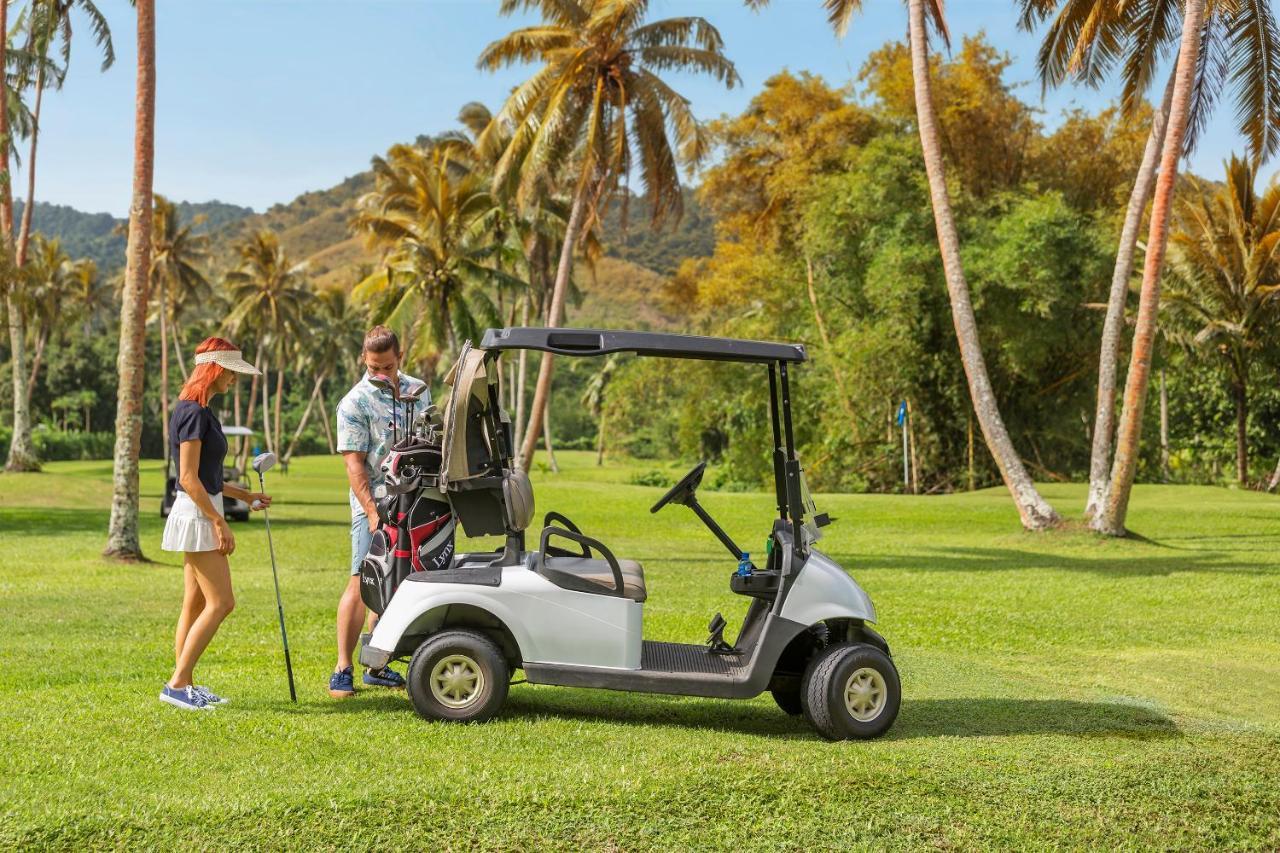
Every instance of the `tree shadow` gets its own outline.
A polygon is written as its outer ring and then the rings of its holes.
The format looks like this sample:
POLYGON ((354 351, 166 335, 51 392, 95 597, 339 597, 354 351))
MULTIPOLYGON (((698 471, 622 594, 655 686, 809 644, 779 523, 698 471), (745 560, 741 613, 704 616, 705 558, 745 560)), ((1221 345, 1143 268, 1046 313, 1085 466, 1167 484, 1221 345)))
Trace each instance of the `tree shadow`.
POLYGON ((1051 734, 1091 738, 1164 739, 1182 736, 1176 724, 1166 716, 1150 708, 1129 703, 989 698, 957 698, 905 701, 899 719, 887 736, 894 739, 934 737, 988 737, 1051 734))
POLYGON ((1058 571, 1089 572, 1109 577, 1167 576, 1180 572, 1213 572, 1251 574, 1274 574, 1277 568, 1252 561, 1243 561, 1236 555, 1214 550, 1184 549, 1161 546, 1178 554, 1140 556, 1099 553, 1096 557, 1041 552, 1012 548, 975 548, 971 547, 919 548, 905 554, 840 554, 832 556, 846 568, 856 571, 860 569, 892 569, 941 572, 954 571, 969 572, 1049 569, 1058 571))

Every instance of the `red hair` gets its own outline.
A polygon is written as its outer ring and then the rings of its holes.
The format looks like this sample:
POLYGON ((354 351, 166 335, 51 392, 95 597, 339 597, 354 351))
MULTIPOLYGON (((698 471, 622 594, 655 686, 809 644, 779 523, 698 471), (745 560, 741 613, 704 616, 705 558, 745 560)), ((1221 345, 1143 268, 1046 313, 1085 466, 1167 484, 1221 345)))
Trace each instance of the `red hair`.
MULTIPOLYGON (((214 382, 222 375, 226 368, 211 362, 196 365, 179 394, 179 399, 196 401, 202 406, 207 406, 214 382)), ((196 354, 214 351, 237 350, 236 346, 227 340, 217 337, 209 337, 200 343, 195 350, 196 354)))

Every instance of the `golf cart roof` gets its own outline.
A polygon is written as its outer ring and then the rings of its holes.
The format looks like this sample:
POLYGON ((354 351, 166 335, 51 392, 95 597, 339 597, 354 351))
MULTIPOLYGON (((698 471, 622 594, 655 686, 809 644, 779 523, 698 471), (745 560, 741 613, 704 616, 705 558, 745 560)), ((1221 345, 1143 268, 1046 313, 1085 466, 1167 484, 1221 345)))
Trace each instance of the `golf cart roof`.
POLYGON ((639 331, 563 328, 522 327, 486 330, 480 345, 484 350, 537 350, 572 356, 595 356, 619 352, 631 352, 647 356, 758 363, 790 362, 797 363, 807 360, 804 345, 639 331))
POLYGON ((253 430, 246 427, 235 425, 223 426, 223 432, 225 436, 240 437, 246 437, 255 435, 253 430))

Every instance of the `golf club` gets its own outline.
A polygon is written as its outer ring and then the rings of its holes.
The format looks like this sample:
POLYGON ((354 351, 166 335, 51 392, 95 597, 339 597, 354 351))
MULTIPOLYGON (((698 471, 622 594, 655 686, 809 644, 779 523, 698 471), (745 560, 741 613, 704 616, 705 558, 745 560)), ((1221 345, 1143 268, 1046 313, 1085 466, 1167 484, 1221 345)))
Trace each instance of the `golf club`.
MULTIPOLYGON (((296 703, 296 694, 291 664, 291 660, 280 592, 268 510, 258 501, 254 501, 253 508, 263 508, 276 595, 280 628, 283 646, 291 700, 296 703)), ((265 493, 263 474, 276 464, 277 458, 273 452, 268 451, 260 454, 253 459, 252 468, 258 475, 261 491, 265 493)))

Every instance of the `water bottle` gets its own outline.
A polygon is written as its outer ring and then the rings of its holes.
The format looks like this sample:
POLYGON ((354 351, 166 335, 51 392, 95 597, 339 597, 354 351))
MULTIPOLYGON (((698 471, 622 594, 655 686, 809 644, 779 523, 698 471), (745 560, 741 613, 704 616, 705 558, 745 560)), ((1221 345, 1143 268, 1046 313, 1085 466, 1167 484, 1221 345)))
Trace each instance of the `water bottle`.
POLYGON ((745 552, 742 555, 736 571, 737 575, 745 577, 751 575, 753 571, 749 553, 745 552))

